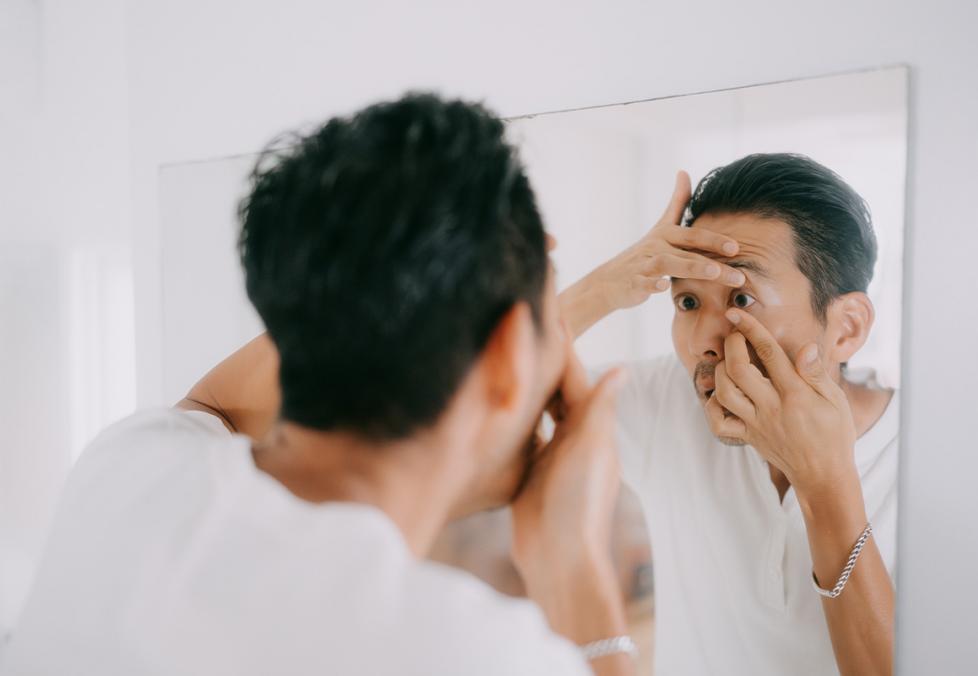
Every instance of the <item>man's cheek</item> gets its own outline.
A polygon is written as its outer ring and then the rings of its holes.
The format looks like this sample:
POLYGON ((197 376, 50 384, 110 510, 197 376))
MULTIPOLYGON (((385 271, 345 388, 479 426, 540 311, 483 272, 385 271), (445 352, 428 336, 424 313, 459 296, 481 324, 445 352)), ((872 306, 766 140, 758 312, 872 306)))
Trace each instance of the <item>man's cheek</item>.
POLYGON ((687 332, 683 318, 679 316, 677 312, 674 312, 671 328, 671 334, 674 351, 688 370, 692 373, 689 364, 690 358, 687 350, 683 349, 683 345, 687 344, 686 336, 687 332))
POLYGON ((792 358, 800 348, 812 341, 818 339, 820 332, 817 322, 809 316, 810 312, 800 308, 786 307, 772 309, 766 308, 752 313, 774 338, 786 353, 792 358))

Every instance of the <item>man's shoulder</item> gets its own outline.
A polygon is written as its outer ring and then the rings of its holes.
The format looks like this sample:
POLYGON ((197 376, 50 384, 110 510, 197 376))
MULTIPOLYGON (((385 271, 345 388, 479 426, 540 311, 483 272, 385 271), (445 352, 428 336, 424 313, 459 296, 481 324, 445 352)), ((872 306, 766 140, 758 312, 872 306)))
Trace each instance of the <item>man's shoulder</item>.
POLYGON ((157 408, 136 412, 107 427, 88 444, 79 459, 78 468, 82 470, 93 465, 103 464, 109 456, 114 460, 141 458, 163 452, 167 457, 176 458, 182 454, 193 455, 198 447, 211 443, 217 439, 229 439, 230 435, 217 417, 198 411, 188 411, 169 408, 157 408))
MULTIPOLYGON (((580 652, 568 641, 552 632, 539 608, 528 600, 505 596, 467 572, 412 557, 401 546, 377 532, 355 552, 347 539, 333 540, 316 549, 324 555, 289 565, 294 570, 301 570, 302 594, 272 587, 255 603, 266 610, 261 614, 241 613, 223 623, 229 642, 239 643, 244 636, 270 635, 288 619, 304 618, 276 642, 254 647, 270 662, 315 665, 325 673, 467 674, 473 676, 535 673, 571 675, 590 673, 580 652), (324 635, 342 635, 345 639, 324 653, 315 638, 324 635), (306 570, 311 566, 319 567, 318 585, 306 570)), ((174 645, 188 640, 186 622, 173 623, 174 645)), ((196 611, 183 616, 193 618, 201 614, 196 611)))
POLYGON ((218 436, 229 436, 227 430, 216 416, 200 411, 194 411, 172 408, 159 407, 138 411, 110 425, 94 438, 90 446, 101 448, 115 443, 128 441, 134 437, 144 441, 151 441, 172 436, 211 438, 218 436))
POLYGON ((674 395, 690 394, 681 388, 690 388, 684 367, 675 354, 670 353, 650 358, 616 363, 610 363, 597 367, 589 368, 590 381, 594 382, 608 369, 616 367, 624 369, 627 375, 626 383, 619 393, 618 401, 632 401, 647 409, 650 405, 655 409, 662 400, 677 400, 682 404, 689 398, 674 395))
POLYGON ((628 362, 624 366, 630 377, 630 382, 645 389, 666 385, 671 387, 673 383, 680 382, 684 373, 684 367, 675 354, 667 353, 656 357, 628 362))
POLYGON ((628 377, 624 387, 618 392, 619 416, 624 424, 634 424, 638 418, 657 427, 667 426, 673 422, 685 426, 687 416, 698 412, 698 404, 691 381, 683 365, 675 355, 671 353, 650 359, 630 362, 623 365, 628 377))
MULTIPOLYGON (((451 649, 444 655, 467 673, 481 674, 528 673, 532 670, 538 673, 585 674, 590 672, 580 653, 572 643, 552 631, 539 607, 527 599, 506 596, 471 574, 435 562, 423 561, 415 564, 409 579, 411 590, 408 600, 404 605, 403 625, 415 627, 414 640, 423 645, 450 645, 451 649)), ((417 646, 412 646, 409 651, 414 652, 417 646)))
POLYGON ((403 606, 406 612, 425 622, 451 624, 450 631, 464 633, 468 624, 485 625, 495 631, 512 631, 519 633, 521 628, 540 633, 547 629, 543 614, 537 606, 527 600, 504 595, 471 573, 432 561, 422 560, 411 563, 408 573, 405 588, 409 601, 403 606), (437 607, 439 612, 431 614, 424 611, 431 606, 437 607))
POLYGON ((646 483, 653 475, 664 476, 669 472, 651 472, 653 467, 662 468, 663 464, 677 461, 690 462, 699 457, 710 459, 708 454, 697 454, 690 451, 709 448, 714 442, 688 373, 676 354, 670 353, 656 357, 623 364, 629 378, 617 394, 618 443, 624 478, 634 490, 645 491, 650 488, 646 483))
POLYGON ((62 512, 78 505, 94 503, 123 505, 137 502, 149 491, 165 482, 171 485, 184 479, 198 485, 206 484, 205 476, 211 471, 211 454, 207 450, 216 444, 230 444, 233 438, 218 419, 204 413, 165 409, 152 409, 133 414, 107 427, 88 444, 70 473, 61 497, 62 512))

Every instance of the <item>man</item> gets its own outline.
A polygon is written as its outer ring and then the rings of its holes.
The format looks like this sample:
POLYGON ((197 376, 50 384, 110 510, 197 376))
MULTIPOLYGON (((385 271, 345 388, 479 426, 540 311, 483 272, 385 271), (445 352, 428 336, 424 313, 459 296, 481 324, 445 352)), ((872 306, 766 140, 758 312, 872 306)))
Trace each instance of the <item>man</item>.
POLYGON ((210 372, 175 409, 140 413, 106 430, 87 450, 68 482, 36 582, 3 664, 8 674, 530 674, 633 673, 621 597, 608 553, 610 521, 619 479, 614 439, 614 393, 621 375, 612 372, 591 389, 559 322, 544 230, 529 183, 497 119, 477 105, 415 94, 331 121, 290 150, 263 159, 242 208, 240 248, 249 296, 269 331, 210 372), (422 556, 449 518, 512 502, 513 555, 533 603, 503 597, 467 574, 424 561, 422 556), (545 405, 556 395, 557 432, 546 447, 528 443, 545 405))
POLYGON ((622 475, 641 500, 650 531, 656 584, 656 674, 889 674, 892 669, 898 404, 895 394, 846 369, 846 363, 862 347, 874 322, 873 306, 866 294, 877 254, 867 205, 840 177, 806 157, 778 154, 749 156, 709 173, 690 199, 689 177, 681 172, 672 202, 661 221, 640 241, 565 291, 560 298, 563 315, 576 336, 614 310, 639 304, 653 293, 670 288, 676 308, 672 328, 675 355, 628 367, 629 382, 618 398, 622 475), (821 588, 842 592, 830 598, 815 592, 813 581, 821 588), (851 577, 843 577, 852 553, 851 577))

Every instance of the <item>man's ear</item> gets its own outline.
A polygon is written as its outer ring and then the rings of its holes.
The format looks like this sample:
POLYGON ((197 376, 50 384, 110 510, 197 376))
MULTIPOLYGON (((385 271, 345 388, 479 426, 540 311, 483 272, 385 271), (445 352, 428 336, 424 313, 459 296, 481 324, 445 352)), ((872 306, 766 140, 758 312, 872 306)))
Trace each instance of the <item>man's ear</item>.
POLYGON ((838 297, 832 301, 827 309, 826 324, 829 341, 827 347, 829 361, 836 363, 846 363, 860 350, 867 340, 875 319, 875 310, 872 302, 866 294, 861 292, 852 292, 838 297))
POLYGON ((534 372, 536 337, 531 309, 526 302, 517 302, 502 316, 491 333, 480 360, 488 403, 493 407, 514 410, 519 407, 527 395, 534 372))

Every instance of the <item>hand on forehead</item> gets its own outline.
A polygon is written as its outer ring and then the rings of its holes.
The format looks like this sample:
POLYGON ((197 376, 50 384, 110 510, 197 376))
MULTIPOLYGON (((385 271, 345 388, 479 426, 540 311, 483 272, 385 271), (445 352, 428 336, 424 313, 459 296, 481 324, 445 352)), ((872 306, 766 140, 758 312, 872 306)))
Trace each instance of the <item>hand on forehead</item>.
POLYGON ((727 256, 705 251, 703 255, 725 265, 763 278, 775 279, 792 272, 800 273, 796 262, 794 241, 791 228, 780 219, 761 217, 751 214, 715 214, 709 213, 699 217, 690 227, 725 236, 736 241, 739 247, 736 255, 727 256))

